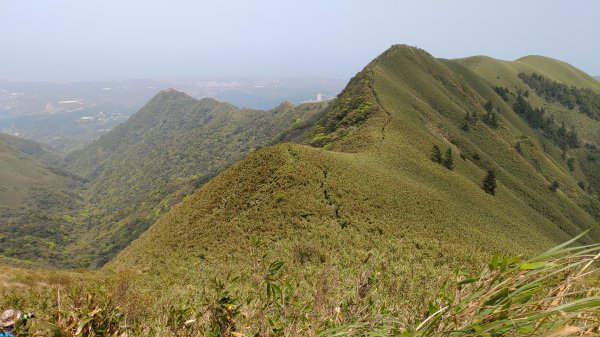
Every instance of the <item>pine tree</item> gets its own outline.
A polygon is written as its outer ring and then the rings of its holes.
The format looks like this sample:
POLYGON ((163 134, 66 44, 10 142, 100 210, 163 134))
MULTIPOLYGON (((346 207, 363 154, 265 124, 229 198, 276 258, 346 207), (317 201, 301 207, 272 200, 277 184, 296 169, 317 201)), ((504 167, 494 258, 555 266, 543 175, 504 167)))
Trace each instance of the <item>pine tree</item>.
POLYGON ((446 151, 445 156, 445 157, 442 162, 443 166, 450 170, 453 170, 454 166, 453 158, 452 154, 452 150, 450 148, 446 151))
POLYGON ((575 159, 573 158, 568 158, 567 162, 566 162, 570 172, 573 172, 575 169, 575 159))
POLYGON ((580 143, 578 137, 578 136, 573 126, 570 131, 568 131, 566 136, 569 147, 574 148, 578 148, 580 147, 580 143))
POLYGON ((485 192, 491 194, 491 195, 495 195, 495 191, 496 187, 497 187, 495 174, 493 170, 488 170, 487 176, 484 178, 482 187, 485 192))
POLYGON ((493 128, 496 128, 498 125, 496 114, 495 112, 487 112, 483 117, 483 122, 487 125, 493 128))
POLYGON ((442 163, 442 156, 441 151, 437 145, 433 145, 431 155, 431 161, 440 164, 442 163))
POLYGON ((498 123, 496 113, 491 111, 489 119, 489 124, 492 128, 496 128, 498 127, 498 123))
POLYGON ((492 102, 490 101, 488 101, 484 106, 484 108, 487 113, 491 113, 493 108, 492 102))

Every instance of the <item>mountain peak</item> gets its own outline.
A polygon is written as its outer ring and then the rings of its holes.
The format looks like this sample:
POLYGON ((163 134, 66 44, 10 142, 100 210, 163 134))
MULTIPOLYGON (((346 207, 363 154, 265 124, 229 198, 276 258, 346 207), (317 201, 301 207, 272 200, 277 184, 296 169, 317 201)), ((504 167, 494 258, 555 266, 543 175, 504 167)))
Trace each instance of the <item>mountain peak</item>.
POLYGON ((275 110, 290 109, 294 108, 295 106, 292 102, 288 101, 284 101, 275 108, 275 110))
POLYGON ((198 99, 183 91, 173 88, 169 88, 162 90, 153 97, 149 103, 153 101, 160 101, 158 102, 169 100, 180 100, 191 101, 199 103, 203 105, 207 105, 214 106, 223 103, 213 98, 204 98, 198 99))
POLYGON ((431 57, 433 56, 423 49, 414 46, 410 46, 405 44, 394 44, 389 48, 377 57, 374 61, 379 61, 377 60, 385 59, 392 56, 402 55, 407 56, 415 56, 419 55, 431 57))
POLYGON ((415 52, 424 52, 428 53, 425 50, 420 48, 416 46, 411 46, 404 44, 395 44, 388 48, 388 50, 406 51, 415 52))
POLYGON ((221 102, 213 98, 203 98, 198 101, 205 104, 210 104, 214 105, 222 103, 221 102))
POLYGON ((173 88, 169 88, 162 90, 158 93, 155 95, 153 99, 190 99, 197 100, 194 98, 190 95, 180 90, 173 88))

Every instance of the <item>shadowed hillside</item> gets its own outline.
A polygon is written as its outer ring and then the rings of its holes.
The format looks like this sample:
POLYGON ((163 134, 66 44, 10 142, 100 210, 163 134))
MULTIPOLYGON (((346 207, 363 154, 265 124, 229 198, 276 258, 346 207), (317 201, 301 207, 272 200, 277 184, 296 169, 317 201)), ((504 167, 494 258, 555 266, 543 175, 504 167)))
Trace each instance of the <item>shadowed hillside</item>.
POLYGON ((379 281, 396 306, 421 308, 425 299, 454 268, 474 268, 495 252, 530 254, 576 235, 585 229, 593 229, 583 241, 598 240, 600 233, 597 221, 582 205, 597 207, 598 201, 592 196, 578 190, 577 182, 559 159, 561 150, 551 142, 545 142, 493 89, 484 79, 457 61, 437 60, 423 50, 405 46, 394 46, 377 58, 351 80, 348 86, 312 123, 280 137, 314 145, 281 144, 257 151, 219 175, 175 207, 121 253, 108 267, 143 271, 140 281, 162 285, 202 285, 212 277, 223 278, 230 273, 241 276, 242 283, 250 279, 257 240, 262 243, 258 252, 285 261, 290 271, 310 284, 328 269, 340 290, 351 288, 369 260, 373 269, 382 271, 379 281), (493 196, 480 187, 489 169, 495 172, 498 186, 493 196), (440 165, 430 159, 434 144, 445 153, 440 165), (518 140, 523 142, 522 154, 514 148, 518 140), (560 187, 551 189, 553 179, 560 180, 560 187), (495 123, 490 122, 493 111, 495 123))
POLYGON ((81 181, 72 175, 51 165, 59 161, 59 156, 43 145, 13 136, 0 135, 0 244, 1 242, 0 255, 13 263, 22 263, 31 259, 36 260, 41 257, 47 261, 60 260, 62 248, 73 239, 71 223, 64 216, 66 210, 76 208, 80 203, 77 194, 81 181))

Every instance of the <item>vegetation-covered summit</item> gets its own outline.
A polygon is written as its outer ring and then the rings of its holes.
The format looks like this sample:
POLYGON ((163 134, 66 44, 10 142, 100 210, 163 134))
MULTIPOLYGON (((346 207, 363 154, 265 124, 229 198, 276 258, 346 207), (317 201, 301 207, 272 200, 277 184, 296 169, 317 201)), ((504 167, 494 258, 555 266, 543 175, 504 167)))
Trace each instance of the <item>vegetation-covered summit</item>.
POLYGON ((211 99, 198 100, 182 92, 168 88, 157 95, 143 108, 126 122, 84 149, 68 156, 62 165, 65 169, 80 175, 89 181, 83 193, 87 207, 72 217, 86 228, 81 239, 77 244, 72 246, 72 253, 84 259, 76 262, 86 265, 94 260, 94 265, 102 264, 140 234, 173 205, 202 185, 225 168, 244 157, 248 152, 265 145, 282 132, 300 123, 323 107, 326 103, 303 104, 296 106, 288 102, 268 111, 243 109, 211 99))

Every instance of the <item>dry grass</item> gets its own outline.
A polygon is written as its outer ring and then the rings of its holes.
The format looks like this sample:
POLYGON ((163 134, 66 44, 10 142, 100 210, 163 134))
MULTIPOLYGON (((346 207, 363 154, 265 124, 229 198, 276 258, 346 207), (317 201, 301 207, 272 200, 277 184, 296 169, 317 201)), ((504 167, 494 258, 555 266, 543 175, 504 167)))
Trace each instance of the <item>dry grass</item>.
MULTIPOLYGON (((255 259, 252 276, 253 286, 249 289, 236 277, 228 276, 196 291, 196 295, 185 299, 170 298, 156 302, 153 295, 132 287, 132 275, 49 272, 37 272, 38 282, 26 281, 27 288, 20 287, 0 290, 0 306, 36 311, 38 317, 26 326, 17 328, 17 336, 243 336, 502 336, 526 335, 545 336, 592 336, 600 334, 600 282, 598 264, 600 256, 600 244, 573 247, 574 239, 527 260, 516 257, 494 256, 483 272, 473 275, 459 273, 442 286, 423 311, 414 306, 409 313, 384 305, 391 300, 380 282, 386 273, 373 265, 370 257, 364 260, 361 271, 354 280, 354 285, 345 289, 336 280, 335 269, 324 270, 313 285, 293 277, 284 263, 260 255, 261 245, 255 241, 255 259)), ((13 269, 17 280, 25 271, 13 269)))

